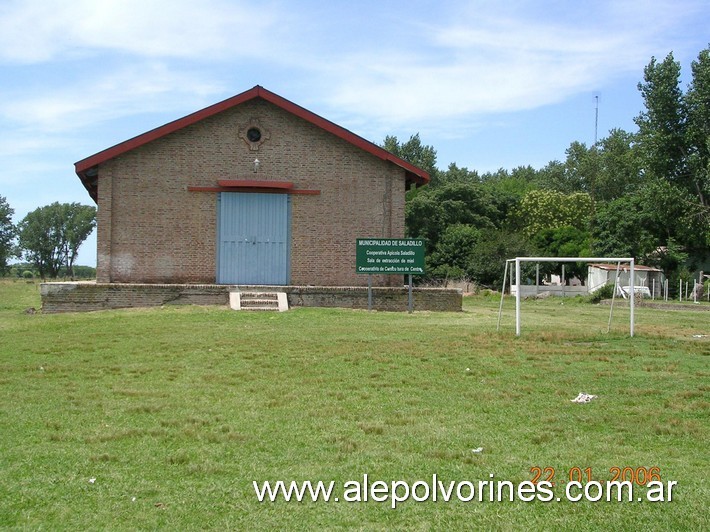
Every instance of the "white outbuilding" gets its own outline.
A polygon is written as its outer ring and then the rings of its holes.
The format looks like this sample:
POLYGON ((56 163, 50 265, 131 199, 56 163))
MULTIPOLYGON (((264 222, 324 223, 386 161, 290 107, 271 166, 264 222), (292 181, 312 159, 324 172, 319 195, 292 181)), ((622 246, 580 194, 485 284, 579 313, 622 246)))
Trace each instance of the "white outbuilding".
MULTIPOLYGON (((661 269, 640 265, 634 265, 635 287, 646 287, 654 297, 661 297, 665 277, 661 269)), ((589 264, 587 281, 588 293, 592 293, 600 289, 607 284, 614 285, 618 265, 614 264, 595 263, 589 264)), ((621 264, 619 271, 618 286, 629 286, 629 264, 621 264)))

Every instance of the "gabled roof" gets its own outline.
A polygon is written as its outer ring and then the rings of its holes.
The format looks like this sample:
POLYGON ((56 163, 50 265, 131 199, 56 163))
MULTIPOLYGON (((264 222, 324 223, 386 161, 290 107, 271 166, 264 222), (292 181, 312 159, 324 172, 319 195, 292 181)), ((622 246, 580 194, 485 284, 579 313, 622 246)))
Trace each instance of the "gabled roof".
POLYGON ((118 156, 212 116, 251 100, 260 98, 277 106, 290 113, 311 123, 383 160, 389 161, 405 170, 407 181, 419 186, 427 183, 430 178, 428 173, 396 156, 373 143, 332 122, 331 122, 258 85, 252 89, 125 141, 75 163, 75 171, 93 199, 97 200, 97 175, 98 165, 118 156))

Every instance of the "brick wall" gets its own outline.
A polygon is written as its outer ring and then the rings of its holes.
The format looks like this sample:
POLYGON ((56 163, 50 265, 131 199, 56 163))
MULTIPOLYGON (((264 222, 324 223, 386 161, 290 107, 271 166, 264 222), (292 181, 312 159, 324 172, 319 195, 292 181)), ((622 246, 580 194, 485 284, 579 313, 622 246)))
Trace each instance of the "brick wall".
MULTIPOLYGON (((366 287, 334 287, 320 286, 301 287, 286 287, 290 307, 325 307, 363 309, 368 309, 368 292, 366 287)), ((463 291, 456 289, 439 289, 417 288, 413 290, 413 302, 414 310, 425 311, 445 311, 454 312, 462 310, 462 303, 463 291)), ((372 309, 387 311, 406 311, 408 307, 408 289, 403 287, 373 287, 372 309)))
MULTIPOLYGON (((217 305, 228 305, 230 289, 235 288, 227 285, 171 284, 140 284, 73 282, 41 284, 42 312, 47 313, 90 311, 137 307, 150 307, 174 304, 217 305)), ((367 287, 284 286, 277 289, 287 293, 290 307, 325 307, 367 309, 368 305, 367 287)), ((415 311, 462 311, 462 291, 458 289, 438 289, 416 288, 413 293, 415 311)), ((408 306, 408 295, 406 287, 375 287, 373 291, 373 310, 406 311, 408 306)), ((251 287, 240 287, 245 292, 251 287)), ((252 287, 257 290, 266 288, 252 287)))
MULTIPOLYGON (((346 286, 366 285, 368 277, 355 274, 355 238, 360 237, 402 237, 404 233, 405 172, 398 166, 380 159, 264 100, 252 100, 124 154, 103 164, 99 167, 97 277, 99 282, 184 283, 214 283, 216 276, 217 193, 188 191, 187 186, 217 186, 217 179, 247 179, 292 181, 297 189, 321 190, 321 195, 291 195, 290 284, 346 286), (254 152, 239 134, 254 118, 270 137, 254 152), (260 164, 258 174, 253 173, 253 160, 258 157, 260 164)), ((374 285, 402 286, 402 276, 375 276, 374 285)))

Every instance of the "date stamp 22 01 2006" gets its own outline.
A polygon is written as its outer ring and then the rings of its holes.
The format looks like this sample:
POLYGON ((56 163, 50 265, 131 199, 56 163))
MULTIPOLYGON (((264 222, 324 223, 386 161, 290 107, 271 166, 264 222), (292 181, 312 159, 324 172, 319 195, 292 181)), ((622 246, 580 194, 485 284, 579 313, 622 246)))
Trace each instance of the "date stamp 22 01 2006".
MULTIPOLYGON (((629 466, 621 467, 614 466, 609 468, 610 479, 603 479, 613 482, 625 482, 627 481, 640 486, 644 486, 651 482, 662 482, 660 467, 638 467, 634 468, 629 466)), ((578 467, 573 467, 568 470, 568 474, 564 482, 578 482, 582 484, 599 480, 594 477, 591 467, 582 468, 578 467)), ((541 467, 535 466, 529 469, 533 476, 531 480, 534 484, 544 480, 554 486, 556 482, 556 469, 552 467, 541 467)))
MULTIPOLYGON (((614 466, 607 469, 611 478, 600 481, 595 478, 591 467, 573 467, 567 470, 567 474, 562 476, 568 500, 577 501, 583 497, 577 494, 571 495, 571 488, 584 491, 584 495, 588 500, 596 501, 604 497, 605 487, 607 500, 611 500, 611 490, 615 490, 617 500, 660 502, 672 502, 672 490, 677 485, 677 481, 669 481, 664 485, 662 480, 660 467, 632 467, 628 466, 620 467, 614 466), (645 497, 634 497, 634 486, 649 488, 645 492, 645 497)), ((532 483, 554 487, 556 483, 556 470, 552 467, 541 467, 535 466, 530 469, 532 483)))

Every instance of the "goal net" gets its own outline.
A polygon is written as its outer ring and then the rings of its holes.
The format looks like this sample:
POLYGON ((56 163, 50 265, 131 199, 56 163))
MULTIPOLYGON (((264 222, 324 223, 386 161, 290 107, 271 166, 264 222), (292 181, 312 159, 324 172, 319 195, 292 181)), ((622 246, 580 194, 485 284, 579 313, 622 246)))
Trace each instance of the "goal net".
MULTIPOLYGON (((516 331, 516 335, 520 337, 521 331, 521 264, 526 263, 541 263, 545 262, 564 263, 615 263, 618 265, 625 264, 629 264, 629 286, 632 293, 644 287, 636 287, 634 274, 635 262, 635 258, 601 257, 590 258, 586 257, 515 257, 517 258, 507 260, 505 269, 503 287, 505 288, 507 281, 507 276, 509 265, 514 265, 514 276, 515 284, 512 283, 513 279, 511 277, 511 288, 515 285, 515 294, 516 308, 515 313, 516 331)), ((635 297, 629 297, 630 318, 629 333, 632 338, 634 335, 634 309, 635 297)), ((504 289, 501 294, 501 299, 498 318, 498 330, 500 330, 500 323, 503 305, 504 289)), ((610 320, 613 310, 613 302, 610 311, 610 320)))

